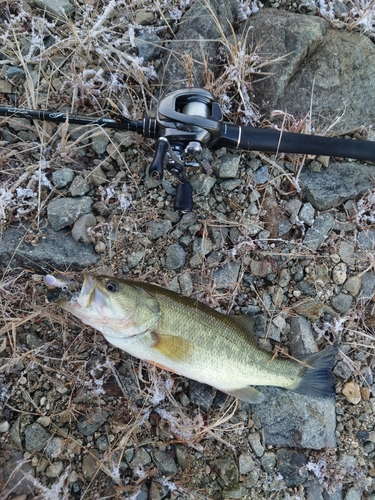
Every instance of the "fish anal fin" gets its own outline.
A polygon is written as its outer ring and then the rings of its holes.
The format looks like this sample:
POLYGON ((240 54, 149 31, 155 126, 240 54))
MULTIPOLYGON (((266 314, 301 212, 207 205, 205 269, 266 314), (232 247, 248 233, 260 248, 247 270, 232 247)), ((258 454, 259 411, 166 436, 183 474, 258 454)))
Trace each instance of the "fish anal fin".
POLYGON ((184 361, 190 358, 192 354, 194 348, 194 344, 188 340, 181 337, 170 335, 166 335, 153 331, 151 333, 153 341, 151 347, 155 349, 163 355, 168 358, 174 361, 184 361))
POLYGON ((256 404, 264 401, 265 397, 261 392, 254 388, 250 386, 228 391, 226 389, 224 392, 241 400, 245 402, 256 404))

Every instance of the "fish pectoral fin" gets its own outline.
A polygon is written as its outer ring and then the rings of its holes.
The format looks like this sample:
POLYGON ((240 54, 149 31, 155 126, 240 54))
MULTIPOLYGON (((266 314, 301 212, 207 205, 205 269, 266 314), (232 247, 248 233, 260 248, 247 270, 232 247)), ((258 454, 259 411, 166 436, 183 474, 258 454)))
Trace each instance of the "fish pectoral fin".
POLYGON ((260 403, 265 399, 265 396, 261 392, 254 388, 250 386, 247 386, 242 388, 229 391, 225 391, 226 393, 239 399, 246 402, 255 404, 260 403))
POLYGON ((174 361, 184 361, 190 357, 194 348, 194 344, 188 340, 177 336, 159 334, 159 333, 154 331, 150 333, 154 342, 151 347, 155 349, 168 358, 174 361))

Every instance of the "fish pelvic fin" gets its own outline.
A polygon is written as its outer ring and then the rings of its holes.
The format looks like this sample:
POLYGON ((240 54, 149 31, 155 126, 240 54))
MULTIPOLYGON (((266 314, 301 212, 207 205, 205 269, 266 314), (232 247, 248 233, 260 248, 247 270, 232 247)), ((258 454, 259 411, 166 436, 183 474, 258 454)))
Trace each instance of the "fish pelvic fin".
POLYGON ((235 390, 227 391, 228 390, 222 391, 228 394, 245 402, 251 403, 255 404, 260 403, 266 398, 261 392, 254 388, 250 386, 245 387, 241 388, 235 390))
POLYGON ((194 344, 188 340, 181 337, 176 336, 159 334, 158 332, 152 331, 151 334, 153 341, 151 347, 157 350, 163 355, 173 361, 184 361, 190 358, 191 355, 194 348, 194 344))
POLYGON ((313 397, 324 398, 333 397, 335 394, 335 389, 336 381, 332 372, 335 357, 338 351, 338 345, 334 344, 317 353, 308 356, 303 359, 307 366, 301 370, 301 374, 302 378, 299 383, 295 388, 290 388, 295 392, 313 397))

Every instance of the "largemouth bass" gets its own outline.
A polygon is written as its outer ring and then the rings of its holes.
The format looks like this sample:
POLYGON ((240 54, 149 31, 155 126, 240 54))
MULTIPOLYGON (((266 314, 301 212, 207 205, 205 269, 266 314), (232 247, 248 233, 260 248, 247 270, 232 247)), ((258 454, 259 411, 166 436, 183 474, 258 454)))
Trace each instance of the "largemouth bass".
POLYGON ((315 397, 329 397, 335 394, 335 381, 331 371, 337 347, 331 346, 304 359, 302 364, 286 358, 273 358, 271 354, 259 348, 251 334, 253 320, 246 316, 229 316, 222 314, 199 302, 155 285, 105 276, 94 276, 87 273, 79 296, 59 304, 85 323, 100 331, 109 342, 136 357, 173 372, 212 386, 228 394, 247 402, 258 403, 264 399, 263 394, 250 385, 272 385, 315 397))

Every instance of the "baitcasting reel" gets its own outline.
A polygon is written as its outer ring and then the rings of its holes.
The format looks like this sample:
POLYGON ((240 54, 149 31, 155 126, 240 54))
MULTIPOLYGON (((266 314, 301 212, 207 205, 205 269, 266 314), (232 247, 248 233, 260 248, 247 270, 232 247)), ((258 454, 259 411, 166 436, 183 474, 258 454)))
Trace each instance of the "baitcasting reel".
POLYGON ((272 129, 264 129, 248 126, 241 126, 223 121, 221 108, 211 93, 202 88, 186 88, 170 93, 161 99, 157 108, 156 118, 145 117, 139 121, 130 120, 120 115, 113 118, 91 118, 59 112, 0 107, 0 116, 12 116, 57 122, 65 122, 82 125, 89 124, 110 128, 137 132, 147 138, 156 139, 156 148, 154 158, 148 170, 151 177, 163 179, 165 168, 179 180, 174 206, 176 210, 189 211, 193 209, 192 187, 185 172, 185 167, 199 165, 194 159, 201 153, 203 148, 211 146, 270 152, 324 155, 365 160, 375 161, 375 142, 326 137, 286 132, 272 129))

